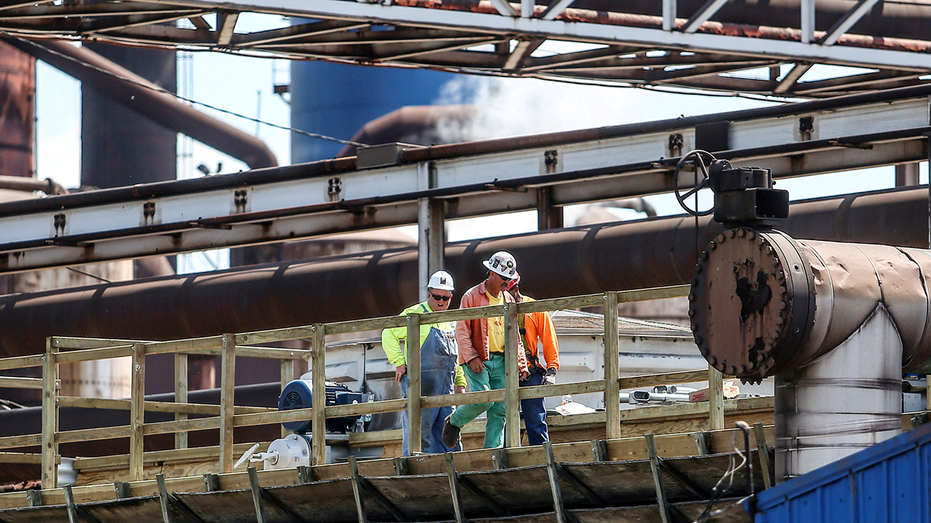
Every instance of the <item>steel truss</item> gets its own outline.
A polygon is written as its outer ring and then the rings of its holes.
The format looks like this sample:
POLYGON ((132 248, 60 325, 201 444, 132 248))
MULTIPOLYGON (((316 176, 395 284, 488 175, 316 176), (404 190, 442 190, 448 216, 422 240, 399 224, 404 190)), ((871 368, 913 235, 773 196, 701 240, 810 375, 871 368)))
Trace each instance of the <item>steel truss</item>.
POLYGON ((728 113, 564 133, 402 150, 392 165, 360 169, 354 157, 191 180, 165 182, 0 204, 0 271, 5 272, 271 242, 360 229, 426 223, 422 210, 430 207, 438 220, 534 209, 547 216, 565 205, 671 191, 674 164, 683 153, 698 146, 741 165, 756 165, 771 169, 777 178, 928 160, 927 136, 931 129, 930 87, 914 87, 887 92, 728 113))
POLYGON ((205 0, 116 1, 99 3, 7 0, 0 5, 0 30, 9 36, 32 38, 65 37, 127 45, 177 49, 209 50, 371 65, 430 68, 495 75, 563 79, 643 86, 700 89, 798 97, 826 97, 920 84, 931 69, 930 40, 931 5, 914 2, 882 4, 875 0, 824 0, 815 9, 815 0, 777 0, 760 5, 719 0, 678 0, 615 2, 600 0, 521 0, 520 4, 497 0, 383 0, 374 2, 330 0, 250 0, 246 3, 205 0), (239 19, 246 13, 284 15, 294 24, 257 32, 236 30, 239 19), (803 75, 818 63, 854 67, 836 77, 804 79, 803 75), (541 50, 546 40, 590 44, 590 49, 565 52, 541 50))

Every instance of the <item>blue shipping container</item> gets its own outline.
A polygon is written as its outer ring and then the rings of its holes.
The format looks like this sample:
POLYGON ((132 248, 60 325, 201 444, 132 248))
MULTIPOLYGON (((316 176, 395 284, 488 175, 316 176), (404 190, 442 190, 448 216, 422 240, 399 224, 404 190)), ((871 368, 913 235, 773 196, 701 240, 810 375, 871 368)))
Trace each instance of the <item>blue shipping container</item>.
POLYGON ((931 422, 908 432, 762 492, 757 497, 755 523, 821 522, 830 523, 931 523, 931 422))

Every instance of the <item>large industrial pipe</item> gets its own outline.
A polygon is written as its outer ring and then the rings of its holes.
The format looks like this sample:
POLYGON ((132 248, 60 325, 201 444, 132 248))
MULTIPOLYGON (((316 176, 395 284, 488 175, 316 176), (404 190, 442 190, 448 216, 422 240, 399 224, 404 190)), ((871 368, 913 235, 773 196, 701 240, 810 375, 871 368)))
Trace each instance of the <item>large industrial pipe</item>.
POLYGON ((745 229, 732 229, 717 236, 703 253, 696 267, 690 297, 690 315, 697 345, 712 365, 725 373, 753 380, 804 367, 820 359, 854 335, 880 307, 889 315, 898 333, 904 352, 900 352, 898 366, 907 370, 931 370, 931 251, 920 249, 882 245, 797 240, 779 231, 764 232, 745 229))
POLYGON ((880 245, 797 240, 782 232, 732 229, 717 236, 702 254, 694 273, 689 312, 697 345, 710 364, 725 373, 752 380, 775 374, 776 457, 777 478, 785 479, 803 474, 900 433, 901 427, 901 374, 903 369, 924 373, 931 371, 931 250, 880 245))
MULTIPOLYGON (((417 300, 417 250, 402 249, 304 262, 290 262, 204 274, 162 278, 139 282, 119 283, 0 297, 0 349, 5 356, 39 353, 45 349, 45 337, 52 335, 170 339, 274 328, 369 317, 393 315, 417 300)), ((689 216, 604 224, 453 244, 446 248, 446 267, 456 278, 459 293, 482 279, 485 271, 479 262, 498 250, 509 250, 516 255, 527 292, 539 298, 687 283, 691 280, 699 246, 705 245, 723 229, 704 218, 697 223, 689 216)), ((794 204, 785 229, 796 237, 891 244, 925 248, 928 240, 928 205, 926 188, 845 196, 794 204)))
POLYGON ((257 138, 182 103, 151 82, 86 48, 74 46, 67 42, 47 40, 40 42, 6 39, 9 43, 93 87, 110 98, 168 128, 191 137, 205 144, 241 160, 252 169, 277 166, 277 160, 266 144, 257 138))

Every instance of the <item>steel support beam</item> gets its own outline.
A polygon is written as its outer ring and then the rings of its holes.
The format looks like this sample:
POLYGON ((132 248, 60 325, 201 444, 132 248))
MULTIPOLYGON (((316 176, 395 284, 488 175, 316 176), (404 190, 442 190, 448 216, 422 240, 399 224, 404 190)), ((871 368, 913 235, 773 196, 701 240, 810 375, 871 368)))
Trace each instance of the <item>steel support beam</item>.
POLYGON ((736 48, 743 54, 771 57, 788 61, 799 60, 863 67, 883 67, 890 66, 926 70, 931 68, 931 57, 924 53, 872 48, 814 45, 788 40, 764 39, 706 33, 688 33, 650 28, 522 17, 506 0, 491 0, 498 13, 470 12, 354 2, 335 0, 250 0, 246 3, 228 2, 220 0, 152 0, 157 3, 216 9, 233 9, 266 13, 287 13, 308 18, 364 20, 390 25, 399 24, 500 34, 525 34, 560 40, 583 41, 600 44, 626 43, 651 47, 657 46, 689 49, 695 52, 733 52, 736 48))
MULTIPOLYGON (((438 230, 440 220, 538 208, 540 189, 546 189, 546 205, 553 207, 670 191, 675 157, 695 147, 698 127, 727 120, 729 151, 713 151, 734 163, 770 168, 777 178, 926 160, 930 88, 923 87, 865 96, 639 124, 503 140, 404 150, 401 165, 358 171, 352 158, 191 180, 175 181, 0 204, 0 272, 14 272, 41 268, 280 241, 346 231, 418 223, 438 230), (671 136, 681 137, 681 149, 671 149, 671 136)), ((440 249, 434 248, 424 277, 437 265, 440 249)))

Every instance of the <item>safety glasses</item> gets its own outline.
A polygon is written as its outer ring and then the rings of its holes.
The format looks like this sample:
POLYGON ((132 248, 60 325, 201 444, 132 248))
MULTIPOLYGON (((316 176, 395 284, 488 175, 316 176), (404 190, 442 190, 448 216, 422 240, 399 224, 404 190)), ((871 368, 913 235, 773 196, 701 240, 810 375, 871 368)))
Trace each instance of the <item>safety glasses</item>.
POLYGON ((429 294, 436 300, 439 301, 447 301, 451 299, 451 295, 447 296, 439 295, 432 293, 429 294))

